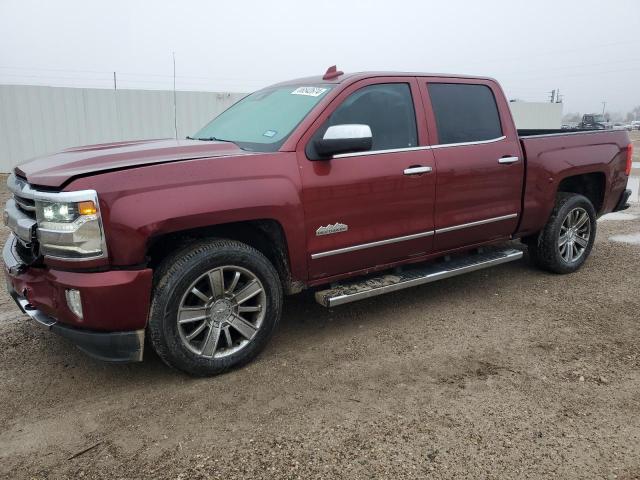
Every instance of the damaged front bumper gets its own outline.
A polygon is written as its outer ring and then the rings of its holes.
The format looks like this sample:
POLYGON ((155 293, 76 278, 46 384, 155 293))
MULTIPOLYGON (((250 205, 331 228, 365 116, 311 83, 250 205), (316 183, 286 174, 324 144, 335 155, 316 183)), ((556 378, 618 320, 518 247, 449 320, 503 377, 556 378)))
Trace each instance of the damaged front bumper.
POLYGON ((16 239, 11 235, 4 246, 3 255, 8 291, 20 309, 39 325, 71 341, 82 351, 99 360, 114 362, 134 362, 143 360, 144 336, 150 287, 150 271, 81 273, 57 272, 46 269, 37 269, 25 266, 20 260, 14 248, 16 239), (79 288, 84 295, 85 315, 83 319, 74 318, 64 302, 64 288, 79 288), (122 313, 114 301, 117 297, 128 307, 128 318, 122 319, 122 313), (121 326, 134 327, 130 330, 114 331, 121 326), (142 309, 146 310, 142 319, 142 309))

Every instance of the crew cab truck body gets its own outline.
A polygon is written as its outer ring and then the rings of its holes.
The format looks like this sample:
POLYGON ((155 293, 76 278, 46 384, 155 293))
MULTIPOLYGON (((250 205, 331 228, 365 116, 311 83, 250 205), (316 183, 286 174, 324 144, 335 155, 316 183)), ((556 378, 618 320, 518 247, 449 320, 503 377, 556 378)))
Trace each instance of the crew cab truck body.
POLYGON ((327 307, 521 258, 522 250, 495 246, 518 237, 524 241, 535 264, 560 274, 574 271, 586 260, 594 240, 597 215, 626 208, 632 146, 625 131, 576 132, 516 130, 501 86, 489 78, 419 74, 365 73, 346 75, 331 69, 323 76, 280 83, 246 97, 207 125, 191 139, 122 142, 74 148, 20 165, 7 181, 15 196, 6 203, 5 222, 13 231, 3 251, 8 288, 20 308, 39 323, 67 337, 92 356, 113 361, 141 361, 145 335, 166 364, 196 375, 215 374, 248 361, 264 347, 280 316, 283 295, 314 287, 318 301, 327 307))

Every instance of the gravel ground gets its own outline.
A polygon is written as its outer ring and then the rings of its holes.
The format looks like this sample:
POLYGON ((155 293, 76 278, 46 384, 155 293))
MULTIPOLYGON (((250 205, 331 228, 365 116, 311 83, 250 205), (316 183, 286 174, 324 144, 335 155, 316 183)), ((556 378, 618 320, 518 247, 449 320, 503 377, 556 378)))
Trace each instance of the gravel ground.
POLYGON ((144 363, 121 366, 98 363, 80 353, 66 341, 40 329, 22 316, 3 290, 0 299, 0 475, 9 478, 170 478, 174 479, 235 478, 562 478, 640 479, 640 356, 638 318, 640 307, 640 245, 609 238, 633 239, 640 231, 640 205, 599 224, 598 238, 591 257, 582 270, 567 277, 540 272, 521 261, 330 310, 315 304, 310 292, 287 300, 281 325, 266 351, 248 367, 211 379, 193 379, 169 370, 148 350, 144 363))

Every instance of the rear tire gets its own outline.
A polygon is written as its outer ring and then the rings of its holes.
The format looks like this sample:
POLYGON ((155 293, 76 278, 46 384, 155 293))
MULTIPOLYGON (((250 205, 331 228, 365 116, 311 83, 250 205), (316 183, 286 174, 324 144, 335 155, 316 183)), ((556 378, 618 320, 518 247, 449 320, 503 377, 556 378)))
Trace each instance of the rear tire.
POLYGON ((192 244, 180 250, 165 260, 155 273, 155 284, 148 328, 152 346, 163 361, 170 366, 194 376, 208 376, 221 373, 249 362, 265 347, 278 322, 281 315, 283 293, 277 272, 267 258, 257 250, 241 242, 217 239, 192 244))
POLYGON ((557 195, 556 204, 546 224, 540 233, 536 236, 529 237, 527 241, 530 259, 537 267, 554 273, 563 274, 575 272, 583 265, 590 253, 595 239, 596 231, 596 212, 590 200, 582 195, 573 193, 561 192, 557 195))

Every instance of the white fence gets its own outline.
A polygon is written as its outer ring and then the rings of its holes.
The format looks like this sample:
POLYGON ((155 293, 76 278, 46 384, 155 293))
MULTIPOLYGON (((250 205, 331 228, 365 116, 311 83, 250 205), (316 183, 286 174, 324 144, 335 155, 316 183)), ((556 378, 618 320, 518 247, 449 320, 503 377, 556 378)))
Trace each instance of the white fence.
MULTIPOLYGON (((74 146, 125 140, 175 137, 173 92, 148 90, 117 90, 11 85, 0 85, 0 172, 7 173, 15 166, 31 158, 74 146)), ((176 95, 176 118, 178 139, 193 133, 245 94, 238 93, 189 92, 178 91, 176 95)))

